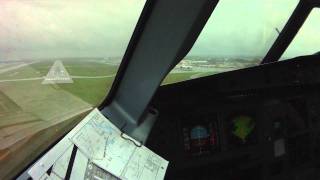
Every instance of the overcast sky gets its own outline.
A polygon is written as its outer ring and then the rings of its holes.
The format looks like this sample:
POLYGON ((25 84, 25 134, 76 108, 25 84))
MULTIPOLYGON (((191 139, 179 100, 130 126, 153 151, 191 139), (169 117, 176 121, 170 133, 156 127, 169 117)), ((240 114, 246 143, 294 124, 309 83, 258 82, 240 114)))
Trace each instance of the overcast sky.
MULTIPOLYGON (((128 43, 144 4, 146 0, 27 0, 0 0, 0 58, 5 59, 53 57, 97 56, 95 57, 122 56, 128 43)), ((192 50, 189 55, 236 56, 264 56, 278 35, 275 28, 282 29, 297 4, 298 0, 220 0, 220 1, 192 50)), ((301 37, 297 37, 295 45, 289 48, 286 57, 307 52, 317 51, 316 43, 320 42, 320 38, 313 36, 320 27, 318 22, 320 14, 316 11, 310 19, 310 25, 303 30, 301 37)))
POLYGON ((136 24, 145 2, 144 0, 42 0, 0 0, 0 57, 9 59, 28 57, 26 58, 39 57, 94 56, 100 57, 118 56, 123 54, 136 24))
POLYGON ((212 14, 206 26, 192 50, 191 54, 198 55, 202 54, 228 56, 264 56, 278 35, 275 28, 282 29, 298 2, 298 0, 221 0, 212 14))

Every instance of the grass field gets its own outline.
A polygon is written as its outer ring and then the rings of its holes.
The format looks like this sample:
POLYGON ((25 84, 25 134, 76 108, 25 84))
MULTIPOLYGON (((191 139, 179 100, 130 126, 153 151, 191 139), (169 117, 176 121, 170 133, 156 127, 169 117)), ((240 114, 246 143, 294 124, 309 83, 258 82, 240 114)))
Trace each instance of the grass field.
MULTIPOLYGON (((111 86, 118 68, 117 66, 108 64, 90 61, 64 61, 63 63, 68 72, 71 76, 86 76, 90 77, 101 76, 108 76, 110 77, 92 78, 73 78, 74 83, 66 84, 57 84, 56 88, 58 87, 82 99, 92 105, 98 105, 105 97, 111 86)), ((54 62, 52 61, 45 61, 41 62, 37 62, 32 64, 27 67, 23 67, 19 69, 1 74, 0 76, 0 80, 18 80, 12 82, 8 82, 6 86, 10 86, 14 87, 17 83, 21 88, 21 82, 18 81, 19 79, 40 78, 46 76, 54 62)), ((173 83, 189 79, 196 72, 183 72, 179 73, 174 73, 170 74, 164 79, 163 84, 173 83)), ((42 86, 50 86, 48 85, 42 85, 39 79, 34 85, 33 89, 39 88, 42 86), (36 85, 38 82, 38 86, 36 85)), ((26 81, 22 83, 26 83, 30 83, 30 81, 26 81)))

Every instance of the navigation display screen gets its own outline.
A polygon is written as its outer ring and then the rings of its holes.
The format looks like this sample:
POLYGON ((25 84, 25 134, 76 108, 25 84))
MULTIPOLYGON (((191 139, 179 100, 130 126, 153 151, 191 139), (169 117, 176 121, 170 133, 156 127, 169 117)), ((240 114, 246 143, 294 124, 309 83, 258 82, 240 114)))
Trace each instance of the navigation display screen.
POLYGON ((256 121, 254 117, 250 115, 244 114, 236 114, 227 119, 227 133, 228 141, 231 146, 239 146, 252 144, 256 143, 257 139, 256 134, 256 121))

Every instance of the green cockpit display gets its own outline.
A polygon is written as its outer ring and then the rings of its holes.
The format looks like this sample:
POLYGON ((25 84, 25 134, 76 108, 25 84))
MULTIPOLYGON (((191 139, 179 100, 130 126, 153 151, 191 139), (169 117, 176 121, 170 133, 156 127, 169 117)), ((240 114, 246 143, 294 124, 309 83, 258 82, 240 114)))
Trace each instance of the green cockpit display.
POLYGON ((232 133, 234 135, 240 139, 243 141, 241 142, 246 142, 248 136, 251 134, 255 127, 255 123, 254 121, 251 117, 242 115, 236 117, 232 120, 233 124, 233 128, 234 126, 232 133))

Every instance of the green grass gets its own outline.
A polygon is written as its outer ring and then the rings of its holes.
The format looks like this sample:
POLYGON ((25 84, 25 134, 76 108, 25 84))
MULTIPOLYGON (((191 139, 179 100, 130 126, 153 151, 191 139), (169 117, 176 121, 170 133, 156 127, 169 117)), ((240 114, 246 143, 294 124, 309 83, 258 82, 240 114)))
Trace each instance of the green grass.
POLYGON ((9 79, 17 79, 32 78, 45 76, 48 72, 53 63, 54 62, 49 61, 45 61, 43 62, 39 62, 14 70, 4 73, 3 72, 0 76, 0 80, 9 79))
MULTIPOLYGON (((70 84, 57 84, 57 88, 58 87, 76 96, 93 105, 98 105, 104 98, 112 84, 114 77, 104 77, 106 78, 88 79, 79 79, 75 78, 73 79, 74 83, 70 84)), ((118 67, 106 64, 101 63, 89 62, 85 62, 65 61, 63 63, 65 67, 71 76, 103 76, 114 75, 117 71, 118 67)), ((44 61, 42 62, 38 62, 22 68, 1 74, 0 80, 15 79, 19 79, 41 77, 45 76, 53 65, 54 61, 44 61)), ((21 83, 34 84, 33 88, 34 90, 41 89, 42 86, 51 86, 49 85, 42 85, 40 79, 36 82, 31 81, 19 82, 9 82, 11 87, 21 87, 21 83)), ((35 100, 39 97, 34 97, 35 100)))
MULTIPOLYGON (((104 98, 112 84, 114 77, 105 77, 107 78, 91 79, 73 79, 74 83, 70 84, 58 84, 58 86, 64 90, 69 92, 78 97, 93 105, 98 105, 104 98)), ((83 62, 67 61, 63 63, 65 67, 71 76, 104 76, 116 74, 118 67, 110 65, 101 63, 89 62, 83 62)), ((43 62, 39 62, 16 70, 1 74, 0 80, 9 79, 22 79, 27 78, 42 77, 46 75, 50 69, 54 62, 55 61, 45 61, 43 62)), ((41 80, 38 82, 40 86, 46 86, 41 84, 41 80)), ((18 82, 10 82, 14 87, 14 83, 18 82)), ((26 81, 25 83, 31 83, 26 81)))
POLYGON ((168 84, 175 83, 183 81, 189 80, 191 75, 197 74, 194 72, 187 72, 183 73, 172 73, 170 74, 163 80, 162 85, 168 84))
POLYGON ((114 78, 102 78, 100 79, 74 79, 74 83, 72 84, 58 84, 60 85, 58 86, 67 91, 89 103, 93 105, 97 105, 103 101, 105 97, 105 96, 109 91, 112 84, 114 78))
POLYGON ((44 76, 46 75, 53 64, 53 61, 43 61, 45 62, 41 62, 35 63, 30 65, 30 67, 36 71, 40 72, 41 75, 44 76))
POLYGON ((117 66, 114 66, 106 64, 101 63, 89 62, 78 62, 74 63, 68 62, 64 63, 64 65, 70 75, 75 76, 101 76, 112 75, 116 73, 118 68, 117 66))
MULTIPOLYGON (((89 79, 73 79, 74 83, 70 84, 60 84, 58 86, 67 91, 89 103, 93 105, 98 105, 104 100, 105 96, 109 91, 115 77, 105 77, 107 78, 89 79)), ((112 75, 116 73, 118 68, 117 66, 113 66, 105 64, 92 62, 77 62, 67 61, 63 62, 65 67, 71 76, 103 76, 112 75)))
POLYGON ((0 80, 9 79, 17 79, 32 78, 45 76, 48 72, 50 68, 53 65, 51 64, 53 63, 45 61, 47 62, 42 62, 36 63, 17 69, 4 73, 3 72, 0 76, 0 80))

